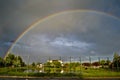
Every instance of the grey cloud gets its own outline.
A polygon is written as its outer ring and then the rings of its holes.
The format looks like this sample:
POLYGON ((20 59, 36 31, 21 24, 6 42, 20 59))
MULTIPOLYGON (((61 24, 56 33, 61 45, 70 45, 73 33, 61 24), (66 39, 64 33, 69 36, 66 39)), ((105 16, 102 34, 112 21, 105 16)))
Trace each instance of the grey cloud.
MULTIPOLYGON (((112 56, 114 51, 117 51, 119 47, 119 41, 120 41, 119 37, 118 33, 119 34, 118 30, 119 30, 120 20, 116 18, 102 13, 91 11, 73 11, 75 12, 70 12, 62 13, 56 16, 50 18, 46 18, 46 20, 42 21, 36 26, 26 33, 19 41, 24 42, 22 43, 27 43, 33 48, 30 50, 31 49, 29 49, 25 51, 31 55, 33 53, 37 55, 45 56, 52 55, 73 55, 71 56, 76 55, 88 56, 92 55, 103 56, 108 55, 112 56), (75 46, 71 47, 69 45, 73 45, 73 43, 71 44, 71 41, 76 42, 77 40, 78 44, 76 45, 81 46, 76 48, 75 43, 74 45, 75 46), (83 48, 85 47, 83 45, 81 45, 85 43, 86 43, 91 46, 87 46, 87 48, 83 48), (91 54, 91 50, 93 52, 94 50, 94 55, 92 52, 91 54), (52 46, 53 44, 57 46, 52 46), (79 44, 80 41, 82 44, 79 44), (27 51, 31 51, 31 53, 27 51), (116 28, 113 27, 116 26, 116 28), (94 45, 91 45, 92 43, 94 45), (57 44, 56 42, 57 40, 57 44)), ((14 53, 14 48, 10 51, 13 51, 14 53)), ((22 54, 24 53, 25 55, 25 52, 22 52, 22 54)))

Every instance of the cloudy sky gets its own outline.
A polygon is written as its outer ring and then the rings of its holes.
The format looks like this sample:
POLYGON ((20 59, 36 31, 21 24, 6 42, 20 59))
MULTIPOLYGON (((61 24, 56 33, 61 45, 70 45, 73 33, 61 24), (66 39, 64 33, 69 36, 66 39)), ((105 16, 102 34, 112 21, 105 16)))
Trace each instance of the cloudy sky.
POLYGON ((28 54, 32 55, 49 56, 54 55, 77 56, 75 55, 81 56, 79 55, 86 56, 112 56, 114 51, 119 52, 120 44, 120 37, 119 39, 120 29, 120 1, 118 0, 0 0, 0 56, 4 57, 6 53, 11 46, 14 41, 27 29, 31 26, 30 25, 37 21, 38 21, 37 25, 36 25, 31 29, 24 34, 12 47, 10 51, 15 53, 16 54, 28 55, 28 54), (55 16, 48 16, 50 15, 54 15, 55 13, 55 16))

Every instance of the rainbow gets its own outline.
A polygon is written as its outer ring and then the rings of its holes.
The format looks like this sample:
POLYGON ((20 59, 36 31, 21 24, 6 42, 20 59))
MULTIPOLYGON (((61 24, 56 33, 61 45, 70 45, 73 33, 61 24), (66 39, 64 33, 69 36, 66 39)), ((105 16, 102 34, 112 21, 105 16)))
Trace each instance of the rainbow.
POLYGON ((106 13, 93 10, 67 10, 69 11, 64 11, 60 12, 50 15, 47 16, 43 18, 36 21, 29 26, 28 27, 23 33, 22 32, 20 36, 18 36, 18 37, 8 50, 4 58, 6 58, 6 57, 10 52, 10 51, 16 43, 18 40, 19 42, 19 38, 20 40, 27 32, 31 30, 35 27, 37 27, 35 26, 53 17, 55 17, 59 15, 70 13, 79 12, 87 12, 98 13, 104 15, 109 16, 115 19, 120 20, 119 18, 110 14, 108 14, 106 13))

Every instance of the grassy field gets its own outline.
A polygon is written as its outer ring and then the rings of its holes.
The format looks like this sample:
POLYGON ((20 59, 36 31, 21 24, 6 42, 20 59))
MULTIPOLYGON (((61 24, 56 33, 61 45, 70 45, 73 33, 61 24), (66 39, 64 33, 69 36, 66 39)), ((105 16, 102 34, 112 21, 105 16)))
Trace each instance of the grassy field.
POLYGON ((74 73, 71 68, 71 73, 67 72, 63 73, 54 73, 52 70, 52 73, 46 73, 32 72, 23 72, 28 68, 23 67, 25 68, 0 68, 0 75, 3 76, 7 76, 5 75, 10 76, 28 76, 43 77, 119 77, 120 75, 120 71, 114 71, 106 69, 101 69, 103 68, 97 69, 89 68, 87 69, 83 68, 80 70, 79 68, 79 72, 77 69, 74 73))
POLYGON ((103 69, 87 69, 89 70, 84 70, 82 71, 82 75, 85 77, 119 77, 120 76, 120 72, 116 71, 109 70, 103 69))

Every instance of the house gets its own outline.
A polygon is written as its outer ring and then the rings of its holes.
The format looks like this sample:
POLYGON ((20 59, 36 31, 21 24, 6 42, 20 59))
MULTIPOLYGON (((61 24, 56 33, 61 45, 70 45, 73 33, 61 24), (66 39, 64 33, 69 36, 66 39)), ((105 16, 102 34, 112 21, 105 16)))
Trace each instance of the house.
POLYGON ((40 63, 39 65, 38 63, 36 67, 39 68, 43 68, 44 65, 40 63))
POLYGON ((63 64, 63 61, 61 60, 48 60, 47 62, 53 63, 54 62, 61 62, 59 63, 63 64))

